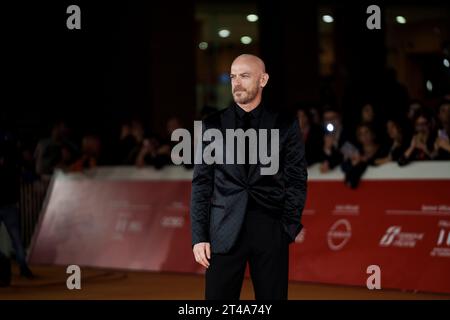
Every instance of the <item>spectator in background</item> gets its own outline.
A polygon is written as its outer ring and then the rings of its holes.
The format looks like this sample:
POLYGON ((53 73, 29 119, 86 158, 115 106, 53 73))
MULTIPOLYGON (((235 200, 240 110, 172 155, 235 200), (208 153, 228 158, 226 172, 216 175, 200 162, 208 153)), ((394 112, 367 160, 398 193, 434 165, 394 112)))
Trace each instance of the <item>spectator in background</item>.
POLYGON ((156 168, 161 168, 167 165, 171 165, 172 163, 171 157, 171 153, 172 147, 177 143, 172 141, 171 140, 171 136, 174 130, 179 129, 177 128, 182 128, 182 124, 181 120, 177 117, 172 117, 167 120, 166 125, 166 133, 163 137, 161 141, 161 145, 158 149, 154 164, 156 168))
POLYGON ((379 142, 384 141, 385 141, 385 137, 382 122, 380 118, 380 115, 376 112, 373 104, 371 103, 366 103, 362 106, 361 110, 361 114, 360 123, 364 123, 369 125, 375 131, 375 135, 376 135, 379 142))
POLYGON ((375 160, 384 157, 386 153, 385 152, 376 141, 376 137, 374 129, 368 124, 360 124, 357 128, 357 140, 359 144, 358 150, 351 154, 350 158, 343 162, 342 169, 345 174, 345 184, 352 188, 357 187, 363 174, 369 165, 376 165, 375 160))
POLYGON ((145 138, 143 142, 140 150, 136 159, 136 166, 141 167, 143 167, 147 165, 155 165, 156 159, 158 154, 158 150, 160 146, 160 143, 156 137, 147 137, 149 138, 145 138))
POLYGON ((311 115, 307 109, 303 108, 299 108, 297 111, 297 116, 302 133, 303 140, 305 147, 305 155, 308 166, 320 161, 321 157, 323 138, 323 133, 319 126, 315 125, 312 121, 311 115))
POLYGON ((440 104, 438 112, 439 128, 437 136, 435 143, 435 150, 434 159, 439 160, 450 160, 450 100, 445 100, 440 104))
POLYGON ((71 166, 74 162, 76 159, 78 155, 78 148, 76 152, 74 148, 66 143, 63 143, 61 147, 61 157, 58 163, 56 164, 55 169, 60 169, 64 171, 69 171, 71 166))
POLYGON ((17 141, 13 135, 9 132, 0 129, 0 223, 4 224, 9 235, 14 249, 17 261, 20 267, 20 275, 30 279, 34 277, 27 264, 25 250, 22 243, 20 233, 19 207, 18 206, 20 195, 20 158, 17 141))
POLYGON ((70 171, 75 171, 79 172, 85 170, 94 168, 98 165, 100 157, 101 151, 101 143, 99 137, 95 135, 86 135, 82 138, 81 151, 81 155, 70 167, 70 171))
POLYGON ((414 121, 416 113, 420 110, 424 108, 423 104, 420 100, 416 99, 413 99, 409 104, 408 110, 406 116, 408 121, 405 124, 405 128, 404 126, 405 131, 410 133, 414 132, 414 121))
POLYGON ((407 146, 405 142, 407 141, 405 135, 405 130, 400 121, 395 119, 391 119, 387 121, 386 126, 387 134, 390 140, 390 145, 388 153, 385 157, 378 158, 375 160, 375 164, 378 165, 384 164, 392 161, 397 162, 402 156, 406 150, 407 146))
POLYGON ((434 153, 434 144, 436 139, 436 135, 433 129, 433 118, 429 109, 422 108, 416 112, 413 122, 414 128, 414 134, 411 140, 410 145, 403 155, 399 160, 399 165, 405 165, 412 161, 423 160, 431 160, 434 153))
POLYGON ((137 142, 131 133, 131 122, 125 122, 121 124, 119 140, 116 149, 116 155, 117 157, 116 162, 119 164, 126 164, 129 155, 135 146, 137 142))
POLYGON ((42 177, 47 177, 51 176, 55 168, 66 168, 73 160, 78 151, 77 147, 69 140, 70 133, 70 129, 64 121, 58 121, 53 126, 50 137, 39 141, 35 150, 36 168, 36 173, 42 177))
POLYGON ((311 123, 316 126, 319 127, 322 125, 321 116, 319 110, 316 106, 313 106, 309 108, 309 112, 311 116, 311 123))
POLYGON ((130 122, 123 123, 121 127, 120 138, 117 150, 118 157, 117 162, 124 165, 131 165, 135 164, 138 155, 144 140, 144 129, 143 125, 140 120, 135 119, 130 122))
POLYGON ((341 149, 347 140, 342 125, 342 121, 340 113, 336 110, 329 107, 323 111, 323 126, 324 134, 323 139, 322 158, 322 162, 320 168, 321 173, 325 173, 339 165, 342 161, 344 157, 341 149))
POLYGON ((158 140, 154 138, 147 139, 141 148, 136 160, 136 164, 139 168, 145 165, 152 165, 158 169, 162 168, 167 165, 172 165, 171 152, 173 147, 177 142, 171 140, 171 136, 173 131, 179 128, 182 128, 181 120, 177 117, 172 117, 167 120, 166 126, 166 133, 163 137, 158 140))
POLYGON ((417 111, 423 108, 423 107, 422 103, 418 100, 412 100, 409 105, 409 108, 407 114, 408 119, 412 122, 411 123, 414 121, 415 115, 417 111))
POLYGON ((375 113, 373 105, 370 103, 365 103, 361 109, 361 123, 372 124, 375 122, 375 113))

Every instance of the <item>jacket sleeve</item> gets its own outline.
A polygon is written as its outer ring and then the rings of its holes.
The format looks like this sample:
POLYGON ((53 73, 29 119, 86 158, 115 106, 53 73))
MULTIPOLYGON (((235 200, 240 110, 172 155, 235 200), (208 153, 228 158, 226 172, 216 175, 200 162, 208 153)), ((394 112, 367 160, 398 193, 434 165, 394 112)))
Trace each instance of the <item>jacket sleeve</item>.
MULTIPOLYGON (((210 207, 214 184, 214 165, 208 165, 204 163, 201 153, 209 142, 205 142, 198 136, 197 143, 196 157, 201 160, 201 164, 195 164, 192 182, 191 195, 190 217, 191 221, 192 246, 201 242, 209 242, 209 229, 210 207), (201 149, 198 147, 202 145, 201 149)), ((206 127, 203 120, 203 128, 206 127)))
POLYGON ((282 166, 285 185, 285 199, 282 218, 282 222, 285 230, 289 236, 291 243, 295 238, 302 229, 301 218, 303 210, 305 205, 307 192, 307 166, 305 158, 305 150, 301 132, 297 118, 288 128, 286 143, 284 147, 284 153, 282 166))

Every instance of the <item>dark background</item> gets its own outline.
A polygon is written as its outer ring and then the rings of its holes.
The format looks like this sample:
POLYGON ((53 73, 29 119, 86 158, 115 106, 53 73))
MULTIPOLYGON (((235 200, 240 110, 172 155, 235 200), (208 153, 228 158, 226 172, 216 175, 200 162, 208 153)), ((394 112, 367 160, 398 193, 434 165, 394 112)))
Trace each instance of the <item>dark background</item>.
MULTIPOLYGON (((175 114, 189 127, 198 116, 198 104, 215 104, 217 99, 200 101, 195 88, 202 70, 209 68, 211 62, 229 67, 230 58, 223 61, 211 58, 220 49, 211 46, 209 52, 199 53, 198 44, 201 39, 201 24, 196 17, 197 7, 213 4, 219 10, 250 4, 256 8, 259 16, 258 27, 258 41, 252 48, 228 47, 231 53, 255 52, 265 60, 271 79, 264 98, 279 108, 293 108, 301 102, 336 105, 344 112, 344 119, 351 119, 363 101, 374 100, 388 110, 391 91, 386 86, 387 58, 385 8, 421 5, 411 2, 374 2, 359 4, 350 1, 322 2, 305 1, 297 2, 260 0, 254 1, 158 1, 84 1, 18 2, 4 6, 2 12, 4 40, 5 94, 1 109, 1 123, 15 130, 24 140, 35 141, 48 134, 52 123, 57 119, 65 119, 80 136, 88 132, 99 134, 104 142, 116 137, 119 125, 124 119, 139 118, 155 132, 163 132, 166 120, 175 114), (336 19, 333 34, 335 60, 332 73, 321 77, 319 70, 320 43, 318 13, 320 6, 330 6, 336 19), (367 17, 366 10, 368 4, 379 4, 382 11, 383 21, 382 30, 368 30, 365 26, 367 17), (66 7, 75 3, 81 7, 81 30, 67 30, 66 25, 66 7)), ((450 86, 449 74, 442 74, 438 66, 448 45, 448 39, 440 44, 443 51, 417 57, 427 65, 423 76, 439 78, 431 95, 426 92, 410 92, 411 97, 433 100, 447 93, 450 86)), ((444 1, 428 1, 424 7, 443 7, 450 18, 450 12, 444 1)), ((449 35, 450 22, 448 18, 446 28, 440 32, 449 35)), ((214 97, 214 87, 209 94, 214 97)), ((214 75, 211 82, 218 81, 214 75)), ((213 105, 219 108, 227 106, 213 105)))

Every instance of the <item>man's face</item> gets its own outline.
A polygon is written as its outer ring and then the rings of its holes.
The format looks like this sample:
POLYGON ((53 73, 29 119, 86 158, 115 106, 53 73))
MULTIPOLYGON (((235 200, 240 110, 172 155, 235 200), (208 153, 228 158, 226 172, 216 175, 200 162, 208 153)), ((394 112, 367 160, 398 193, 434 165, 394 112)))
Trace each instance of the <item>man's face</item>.
POLYGON ((231 67, 231 71, 230 76, 231 80, 232 92, 234 101, 239 104, 247 104, 254 100, 257 95, 260 94, 261 89, 260 84, 261 76, 261 72, 253 64, 242 61, 235 61, 231 67))

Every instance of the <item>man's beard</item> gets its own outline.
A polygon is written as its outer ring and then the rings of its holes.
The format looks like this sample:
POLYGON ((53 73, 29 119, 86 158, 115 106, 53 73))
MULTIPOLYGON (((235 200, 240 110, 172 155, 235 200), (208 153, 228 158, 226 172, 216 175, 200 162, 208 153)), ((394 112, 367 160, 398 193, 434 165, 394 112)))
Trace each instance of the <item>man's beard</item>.
POLYGON ((235 102, 241 104, 246 104, 250 102, 256 97, 258 90, 258 88, 254 86, 253 90, 248 90, 241 88, 238 89, 240 90, 234 89, 237 90, 233 92, 233 97, 235 102), (236 91, 239 91, 240 93, 240 97, 236 96, 236 91))

